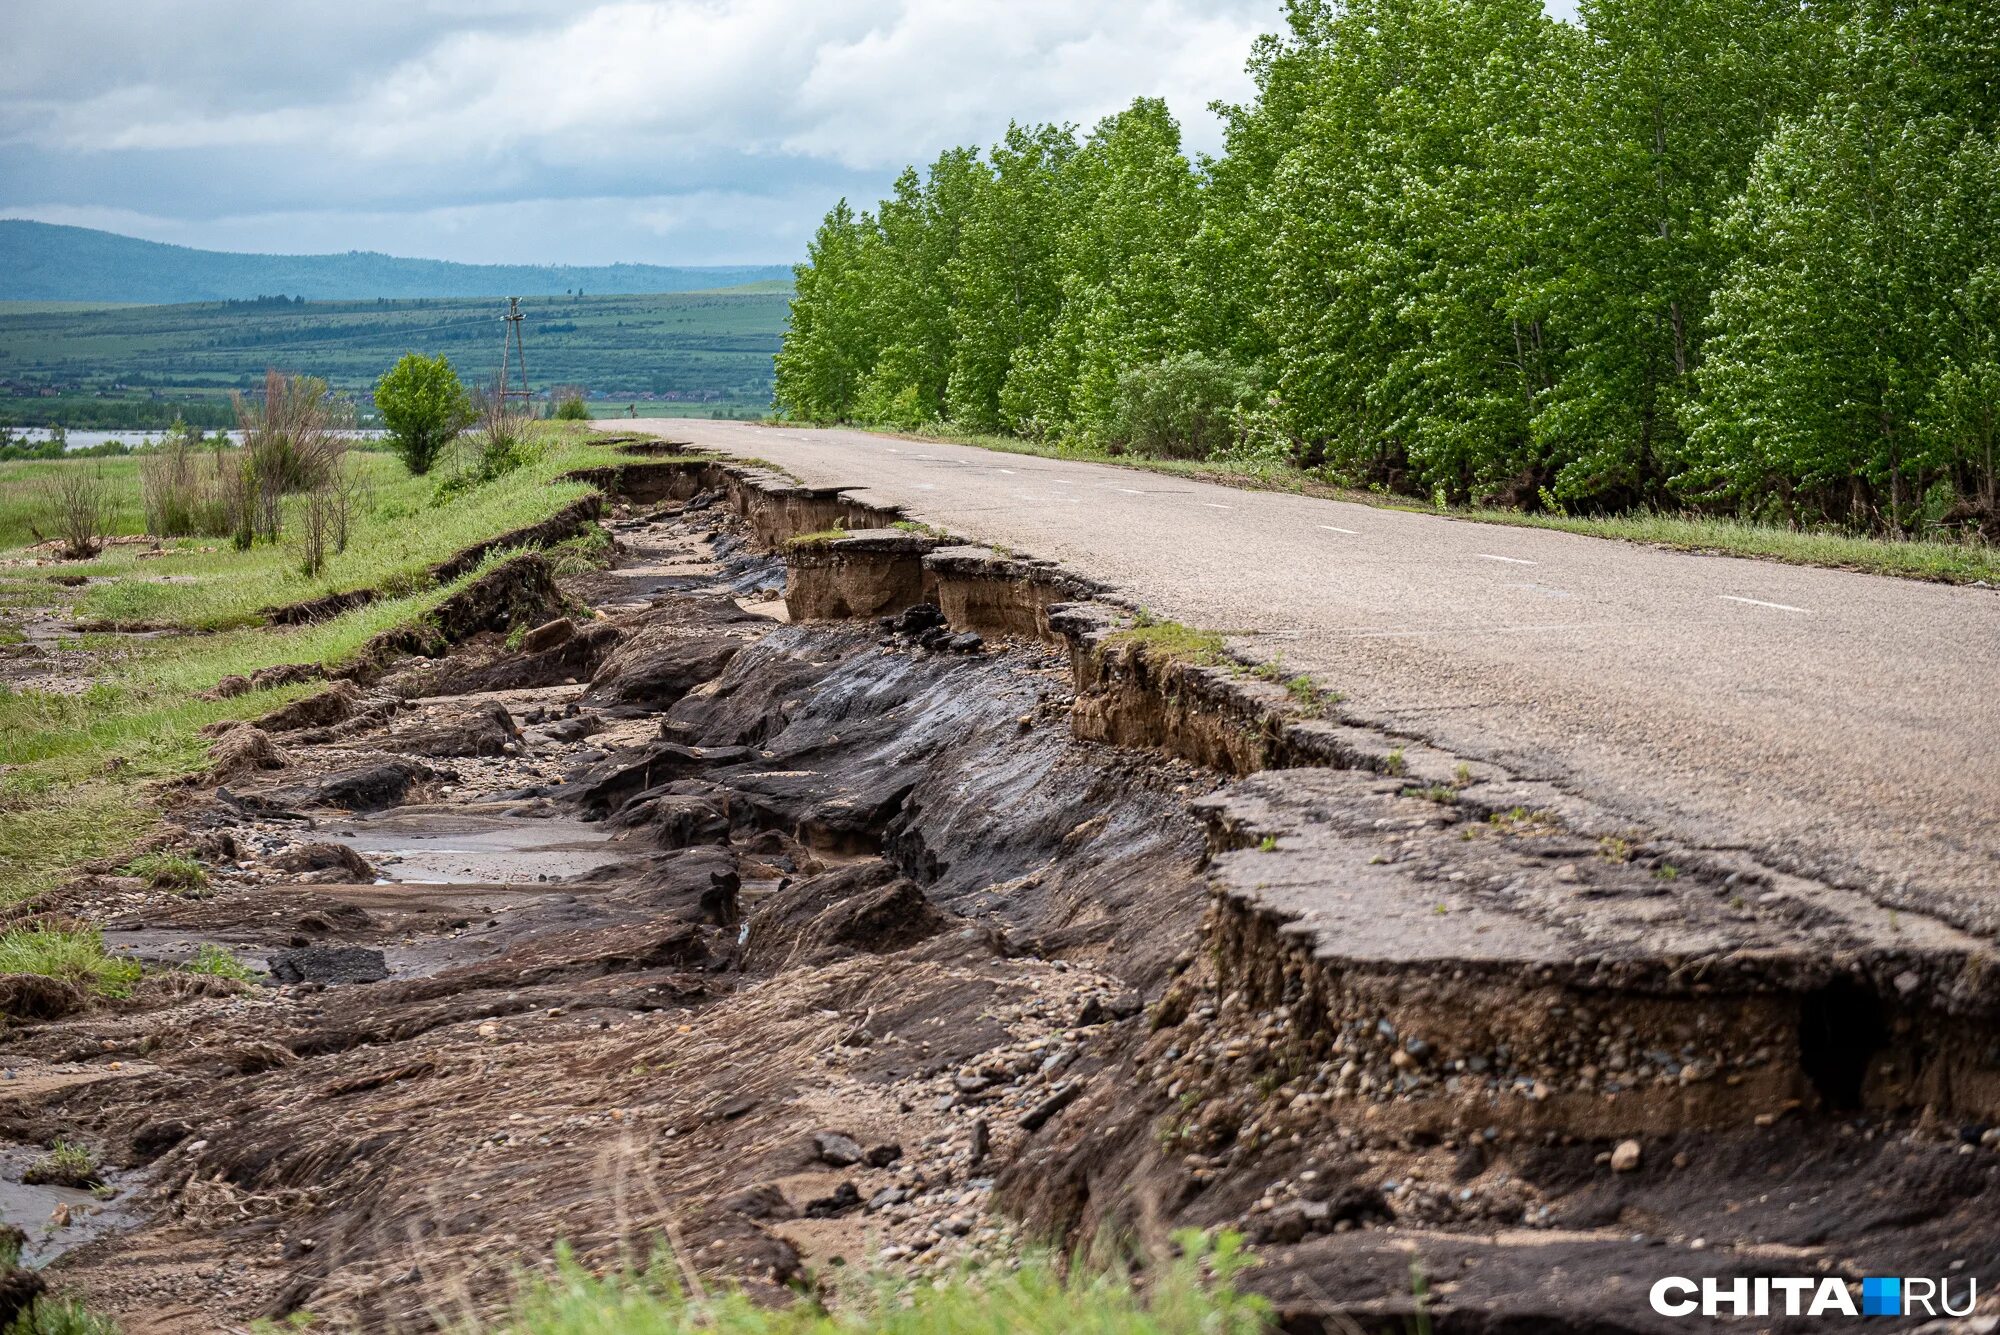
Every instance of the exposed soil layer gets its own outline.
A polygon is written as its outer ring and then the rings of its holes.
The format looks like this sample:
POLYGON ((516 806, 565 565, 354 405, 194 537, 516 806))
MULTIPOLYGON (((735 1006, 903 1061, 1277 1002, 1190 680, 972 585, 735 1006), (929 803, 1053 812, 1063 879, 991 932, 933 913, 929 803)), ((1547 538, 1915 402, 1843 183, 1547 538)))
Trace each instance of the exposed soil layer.
POLYGON ((1668 1331, 1644 1295, 1660 1275, 2000 1274, 2000 1069, 1990 942, 1767 872, 1737 853, 1672 847, 1605 825, 1584 802, 1323 719, 1283 687, 1133 638, 1114 596, 1053 567, 888 527, 898 518, 755 471, 661 454, 606 463, 613 568, 562 580, 532 555, 488 575, 421 636, 388 639, 325 691, 217 737, 211 774, 175 797, 169 840, 210 868, 201 899, 102 874, 56 891, 41 908, 103 919, 108 943, 157 967, 126 1003, 19 993, 0 1126, 28 1156, 60 1137, 94 1149, 119 1195, 48 1233, 49 1276, 140 1330, 205 1330, 305 1310, 336 1327, 424 1330, 503 1299, 510 1266, 569 1242, 594 1263, 665 1237, 693 1269, 773 1297, 818 1280, 834 1257, 933 1269, 1032 1232, 1085 1243, 1108 1224, 1151 1246, 1181 1225, 1243 1228, 1266 1262, 1252 1278, 1293 1330, 1404 1330, 1420 1268, 1434 1330, 1668 1331), (176 970, 219 946, 264 975, 248 986, 176 970))

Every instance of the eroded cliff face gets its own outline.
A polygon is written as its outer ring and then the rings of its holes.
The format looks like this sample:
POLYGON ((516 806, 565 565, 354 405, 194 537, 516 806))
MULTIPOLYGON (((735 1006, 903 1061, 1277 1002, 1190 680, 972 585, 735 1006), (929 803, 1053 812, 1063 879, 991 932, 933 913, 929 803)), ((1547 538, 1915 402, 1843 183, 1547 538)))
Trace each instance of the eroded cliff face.
POLYGON ((101 1149, 117 1199, 52 1234, 57 1275, 139 1326, 194 1330, 302 1310, 368 1329, 424 1329, 502 1298, 510 1267, 567 1241, 594 1262, 665 1236, 693 1269, 776 1298, 842 1259, 925 1269, 1037 1236, 1083 1243, 1109 1229, 1149 1247, 1184 1225, 1246 1230, 1266 1262, 1253 1278, 1293 1329, 1402 1329, 1418 1268, 1436 1330, 1664 1330, 1644 1291, 1661 1274, 2000 1272, 2000 1082, 1989 944, 1760 868, 1737 852, 1674 847, 1607 823, 1586 801, 1331 719, 1326 701, 1131 632, 1132 611, 1082 576, 909 529, 848 499, 714 461, 666 455, 606 462, 614 567, 570 576, 523 557, 421 636, 386 645, 320 694, 216 738, 214 769, 180 798, 168 840, 212 869, 203 899, 97 874, 36 907, 108 917, 107 941, 163 966, 217 946, 269 973, 252 987, 163 970, 114 1007, 53 994, 16 1003, 3 1126, 22 1145, 63 1136, 101 1149))

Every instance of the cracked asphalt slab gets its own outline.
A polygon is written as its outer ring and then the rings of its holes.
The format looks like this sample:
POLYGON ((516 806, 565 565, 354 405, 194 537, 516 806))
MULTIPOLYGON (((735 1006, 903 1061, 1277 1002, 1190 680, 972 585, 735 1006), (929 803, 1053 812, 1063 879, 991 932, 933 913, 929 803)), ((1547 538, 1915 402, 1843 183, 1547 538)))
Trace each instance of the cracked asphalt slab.
POLYGON ((1235 649, 1311 675, 1344 695, 1343 714, 1592 798, 1642 827, 1708 847, 1743 848, 1786 870, 1870 891, 1886 903, 1936 915, 1989 936, 2000 934, 2000 592, 1758 560, 1702 555, 1551 531, 1500 526, 1279 493, 1252 492, 1110 466, 843 430, 689 420, 601 421, 600 429, 654 434, 723 454, 768 460, 803 480, 1018 553, 1052 559, 1114 586, 1160 616, 1228 633, 1235 649))

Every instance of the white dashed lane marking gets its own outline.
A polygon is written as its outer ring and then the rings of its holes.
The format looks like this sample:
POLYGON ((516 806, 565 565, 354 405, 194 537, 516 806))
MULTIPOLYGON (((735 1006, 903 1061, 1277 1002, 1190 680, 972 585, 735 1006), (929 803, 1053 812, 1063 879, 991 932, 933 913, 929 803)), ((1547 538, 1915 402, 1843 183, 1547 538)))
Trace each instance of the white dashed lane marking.
POLYGON ((1809 609, 1744 597, 1729 595, 1718 595, 1723 600, 1730 601, 1748 605, 1771 609, 1804 614, 1811 614, 1809 609))
POLYGON ((1499 555, 1485 554, 1478 554, 1479 559, 1529 566, 1538 565, 1536 561, 1499 555))
POLYGON ((1209 502, 1201 503, 1208 508, 1212 508, 1220 510, 1234 510, 1232 506, 1209 502))
POLYGON ((1357 531, 1330 525, 1323 524, 1318 526, 1322 529, 1352 536, 1357 535, 1357 531))

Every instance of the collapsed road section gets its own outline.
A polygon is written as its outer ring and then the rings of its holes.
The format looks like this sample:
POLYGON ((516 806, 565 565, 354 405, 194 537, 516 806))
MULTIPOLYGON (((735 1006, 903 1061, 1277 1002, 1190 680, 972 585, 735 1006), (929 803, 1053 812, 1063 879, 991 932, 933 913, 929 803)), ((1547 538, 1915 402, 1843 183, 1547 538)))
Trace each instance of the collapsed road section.
POLYGON ((658 448, 614 453, 588 476, 610 497, 611 568, 560 575, 533 554, 496 567, 425 632, 378 645, 314 696, 216 736, 211 770, 174 799, 164 844, 203 861, 210 883, 198 898, 99 869, 30 908, 106 920, 106 942, 156 966, 223 951, 262 974, 254 984, 157 968, 121 1003, 22 985, 8 999, 14 1079, 0 1093, 0 1127, 26 1157, 58 1140, 92 1147, 103 1200, 31 1201, 66 1220, 34 1241, 48 1278, 149 1329, 196 1330, 297 1313, 368 1329, 435 1328, 505 1300, 512 1265, 568 1243, 597 1263, 667 1242, 693 1272, 776 1299, 852 1260, 927 1271, 1038 1240, 1124 1236, 1146 1249, 1183 1225, 1243 1230, 1264 1261, 1249 1277, 1290 1330, 1398 1330, 1421 1310, 1440 1332, 1673 1330, 1645 1299, 1659 1276, 2000 1274, 2000 981, 1991 941, 1761 866, 1741 851, 1683 847, 1613 822, 1586 799, 1343 721, 1323 688, 1270 680, 1194 631, 1158 624, 1081 573, 972 545, 776 474, 658 448))

